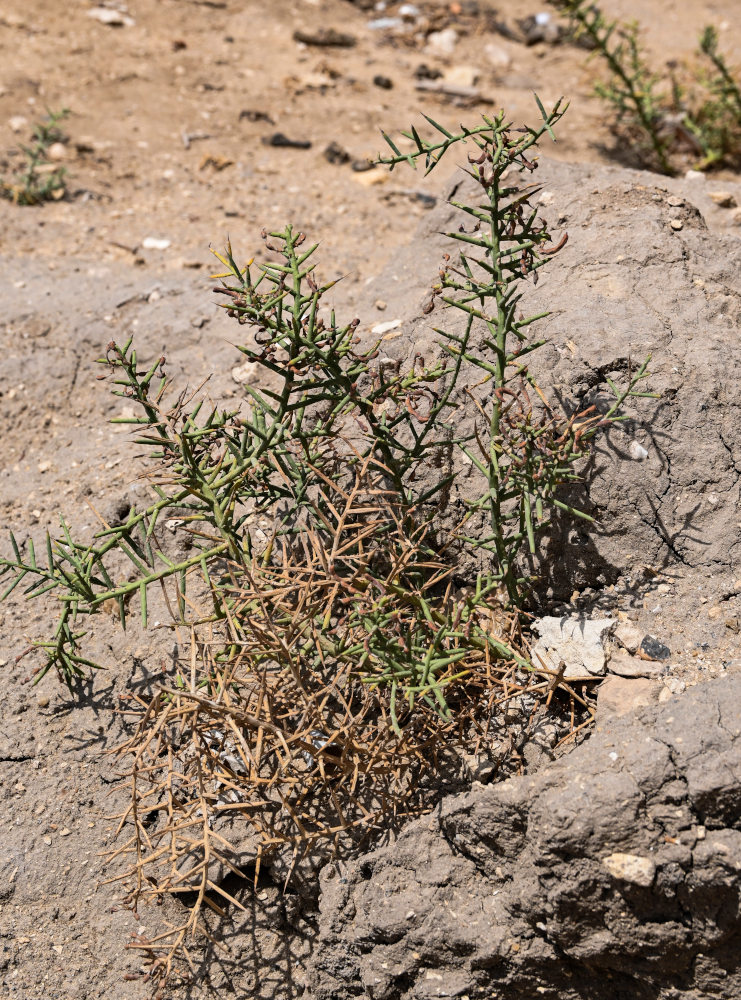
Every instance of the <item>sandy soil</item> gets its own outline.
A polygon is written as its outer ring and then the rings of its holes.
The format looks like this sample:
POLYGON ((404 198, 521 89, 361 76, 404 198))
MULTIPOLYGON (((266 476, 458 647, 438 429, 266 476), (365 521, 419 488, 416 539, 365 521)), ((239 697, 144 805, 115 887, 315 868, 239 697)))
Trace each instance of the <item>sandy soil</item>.
MULTIPOLYGON (((397 33, 369 28, 369 21, 398 11, 369 12, 347 1, 131 0, 126 10, 133 23, 114 28, 88 16, 87 0, 5 0, 0 11, 0 161, 14 165, 10 153, 46 108, 70 108, 64 162, 68 170, 68 198, 33 209, 0 202, 0 342, 2 346, 0 512, 21 540, 55 524, 59 507, 82 532, 95 522, 87 500, 104 512, 131 491, 133 447, 103 419, 122 411, 97 381, 93 362, 111 338, 132 329, 144 354, 167 353, 170 373, 194 381, 211 372, 214 397, 233 395, 231 332, 209 293, 210 245, 231 238, 240 257, 258 249, 260 229, 292 221, 322 242, 325 272, 346 274, 337 301, 349 309, 396 248, 410 239, 420 218, 444 187, 445 171, 429 179, 401 173, 388 177, 352 168, 380 150, 379 128, 392 132, 409 125, 421 109, 448 124, 503 105, 514 118, 533 118, 533 88, 547 105, 564 93, 573 103, 550 155, 568 160, 609 162, 613 145, 604 109, 591 94, 595 70, 578 48, 541 43, 528 47, 495 30, 542 10, 541 2, 515 0, 497 13, 486 3, 419 3, 436 28, 455 27, 459 38, 449 55, 430 47, 421 31, 397 33), (417 91, 415 72, 422 63, 462 81, 475 70, 480 97, 464 111, 451 100, 417 91), (356 38, 353 48, 329 48, 297 43, 292 32, 333 28, 356 38), (323 153, 332 141, 348 152, 350 163, 332 164, 323 153), (276 133, 311 144, 306 150, 266 144, 276 133), (169 242, 163 250, 145 248, 148 236, 169 242)), ((115 786, 115 760, 106 754, 123 732, 119 694, 146 688, 171 659, 173 640, 168 632, 121 634, 105 619, 97 627, 93 645, 110 669, 90 684, 78 708, 50 676, 36 689, 29 684, 32 659, 14 660, 48 623, 47 610, 14 600, 0 607, 0 658, 5 682, 0 739, 0 983, 9 998, 126 998, 146 995, 139 954, 123 949, 132 932, 154 932, 163 913, 133 913, 121 906, 119 887, 105 884, 104 858, 124 793, 115 786)), ((180 992, 190 997, 241 995, 281 998, 300 995, 313 932, 311 915, 301 916, 268 885, 246 895, 248 910, 223 929, 232 955, 211 964, 210 977, 180 992)), ((657 61, 690 58, 702 25, 715 23, 731 60, 741 61, 738 0, 614 0, 611 14, 642 19, 648 49, 657 61)))

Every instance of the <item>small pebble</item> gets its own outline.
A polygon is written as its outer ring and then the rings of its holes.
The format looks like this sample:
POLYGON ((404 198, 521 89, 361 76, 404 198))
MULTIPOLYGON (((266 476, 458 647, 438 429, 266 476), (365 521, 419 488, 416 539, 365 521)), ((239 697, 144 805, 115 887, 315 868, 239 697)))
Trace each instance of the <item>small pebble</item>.
POLYGON ((679 694, 685 691, 686 687, 686 683, 678 678, 672 677, 668 677, 663 680, 664 688, 666 689, 672 694, 679 694))
POLYGON ((484 47, 484 52, 488 63, 496 69, 506 70, 511 65, 512 59, 508 51, 500 45, 489 42, 484 47))
POLYGON ((232 380, 238 384, 249 384, 252 380, 259 370, 259 366, 257 362, 246 361, 241 365, 236 367, 231 370, 232 380))
POLYGON ((401 326, 401 319, 397 319, 375 324, 371 329, 371 334, 379 336, 385 334, 401 326))
POLYGON ((458 34, 454 28, 446 28, 432 33, 427 36, 427 44, 425 48, 425 52, 436 55, 449 55, 453 53, 458 40, 458 34))
POLYGON ((401 26, 403 22, 401 18, 397 17, 382 17, 373 20, 368 23, 368 28, 371 30, 386 30, 401 26))
POLYGON ((683 224, 682 220, 678 219, 672 219, 670 222, 671 228, 675 231, 681 231, 683 228, 683 224))
POLYGON ((651 635, 646 635, 642 640, 639 652, 641 652, 650 659, 655 660, 661 660, 668 659, 671 655, 671 651, 667 646, 651 635))
POLYGON ((680 207, 684 205, 684 199, 678 196, 674 195, 675 196, 670 196, 667 200, 668 205, 672 207, 680 207))
POLYGON ((470 88, 474 87, 480 75, 479 70, 473 66, 467 65, 455 65, 446 70, 443 75, 445 83, 455 87, 470 88))
POLYGON ((141 245, 143 249, 152 250, 165 250, 171 246, 171 241, 167 239, 160 239, 152 236, 143 238, 141 245))
POLYGON ((722 208, 734 208, 739 207, 735 197, 729 192, 723 192, 714 192, 710 193, 711 200, 717 205, 722 208))
POLYGON ((376 186, 375 185, 387 183, 389 179, 389 173, 387 169, 383 167, 372 167, 374 168, 354 173, 354 180, 359 184, 366 187, 376 186))
POLYGON ((120 11, 110 9, 103 7, 93 7, 86 12, 88 16, 95 19, 101 23, 113 27, 132 27, 135 23, 134 19, 120 11))
POLYGON ((388 77, 379 74, 373 77, 373 81, 374 85, 382 89, 389 90, 393 89, 393 81, 388 77))
POLYGON ((375 308, 380 311, 384 311, 387 307, 387 303, 381 299, 375 300, 375 308))
POLYGON ((39 708, 45 708, 49 706, 50 702, 50 698, 44 694, 43 696, 39 697, 37 703, 39 708))
POLYGON ((332 141, 325 149, 323 154, 326 160, 333 165, 341 166, 351 161, 351 155, 342 147, 337 143, 332 141))
POLYGON ((67 147, 61 142, 55 142, 48 147, 46 155, 49 160, 54 161, 61 161, 67 158, 67 147))

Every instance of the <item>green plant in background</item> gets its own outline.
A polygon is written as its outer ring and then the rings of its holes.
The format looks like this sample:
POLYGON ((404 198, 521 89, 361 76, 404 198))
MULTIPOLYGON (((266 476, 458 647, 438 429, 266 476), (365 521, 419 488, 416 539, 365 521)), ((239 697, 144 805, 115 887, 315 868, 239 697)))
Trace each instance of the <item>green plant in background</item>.
POLYGON ((612 105, 616 112, 618 126, 624 126, 649 147, 656 164, 663 173, 673 173, 669 157, 670 141, 662 129, 667 98, 657 89, 661 77, 651 70, 644 59, 639 46, 637 23, 623 24, 605 19, 600 9, 589 0, 549 0, 568 15, 572 24, 574 39, 585 41, 606 63, 610 72, 609 82, 595 86, 597 93, 612 105))
POLYGON ((701 88, 694 97, 692 113, 687 116, 687 125, 697 140, 703 152, 703 162, 699 165, 703 168, 726 162, 732 164, 737 163, 741 149, 741 90, 718 48, 718 37, 716 29, 708 25, 700 37, 699 50, 710 62, 714 70, 709 74, 697 72, 695 85, 701 88))
POLYGON ((699 52, 712 63, 715 72, 710 75, 697 65, 684 86, 674 71, 657 72, 650 67, 640 49, 638 24, 606 19, 598 6, 588 0, 548 0, 569 16, 575 41, 584 41, 605 63, 610 73, 607 83, 598 83, 595 91, 615 109, 617 132, 629 141, 646 164, 666 174, 674 174, 678 168, 678 157, 683 145, 702 157, 694 165, 701 170, 723 164, 735 165, 741 153, 741 88, 718 49, 717 30, 707 26, 700 37, 699 52))
POLYGON ((47 155, 50 147, 55 143, 64 141, 65 135, 57 124, 69 115, 68 109, 63 109, 57 112, 47 111, 47 118, 35 125, 31 145, 20 147, 25 160, 23 167, 18 170, 14 176, 7 180, 0 178, 0 195, 18 205, 35 205, 47 200, 59 200, 66 191, 65 168, 50 162, 47 155))
POLYGON ((718 36, 715 28, 708 26, 704 30, 700 40, 701 51, 710 59, 717 72, 717 77, 712 81, 711 86, 722 105, 735 120, 739 124, 741 124, 741 90, 738 83, 733 77, 723 57, 718 51, 718 36))

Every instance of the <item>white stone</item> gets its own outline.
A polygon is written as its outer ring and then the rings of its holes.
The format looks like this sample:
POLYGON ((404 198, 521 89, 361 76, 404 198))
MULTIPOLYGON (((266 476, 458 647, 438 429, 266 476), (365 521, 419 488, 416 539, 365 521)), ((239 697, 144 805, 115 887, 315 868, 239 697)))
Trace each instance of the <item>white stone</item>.
POLYGON ((67 158, 67 148, 62 142, 56 142, 51 144, 47 150, 47 158, 52 161, 61 161, 67 158))
POLYGON ((449 68, 444 72, 443 79, 446 83, 453 86, 468 87, 474 87, 480 75, 480 71, 475 67, 467 65, 456 65, 449 68))
POLYGON ((95 19, 101 23, 113 27, 129 27, 135 24, 134 19, 127 14, 120 11, 104 7, 94 7, 87 11, 87 15, 95 19))
POLYGON ((621 646, 631 654, 635 654, 640 647, 644 633, 638 629, 628 621, 618 623, 614 631, 614 637, 621 646))
POLYGON ((380 336, 400 327, 402 322, 401 319, 396 319, 376 324, 371 328, 371 333, 374 335, 380 336))
POLYGON ((508 69, 512 62, 512 58, 509 52, 501 45, 489 41, 484 47, 484 52, 488 63, 496 69, 508 69))
POLYGON ((648 456, 648 452, 638 441, 634 440, 630 442, 628 449, 632 459, 638 461, 644 461, 648 456))
POLYGON ((159 250, 165 250, 171 246, 171 241, 167 239, 161 239, 154 237, 147 237, 142 240, 142 249, 159 250))
POLYGON ((608 665, 608 672, 623 678, 660 677, 665 669, 660 662, 641 659, 632 655, 626 649, 618 649, 612 653, 608 665))
POLYGON ((606 642, 617 623, 611 619, 571 618, 548 616, 533 622, 532 628, 540 637, 533 650, 534 663, 537 667, 541 662, 550 670, 557 671, 562 660, 566 663, 564 679, 571 679, 598 676, 605 674, 607 658, 606 642))
POLYGON ((232 369, 231 374, 232 378, 236 383, 241 385, 250 383, 259 369, 258 362, 245 361, 244 363, 232 369))
POLYGON ((432 32, 427 38, 427 44, 424 51, 429 54, 444 55, 450 55, 454 50, 459 37, 454 28, 447 28, 440 31, 432 32))

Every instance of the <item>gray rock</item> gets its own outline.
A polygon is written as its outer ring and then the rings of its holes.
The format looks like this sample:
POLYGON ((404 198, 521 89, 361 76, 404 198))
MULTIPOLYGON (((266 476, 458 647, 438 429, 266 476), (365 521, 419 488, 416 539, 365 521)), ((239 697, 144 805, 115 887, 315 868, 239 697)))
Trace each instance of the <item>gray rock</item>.
POLYGON ((653 706, 634 716, 616 719, 571 754, 535 775, 474 789, 444 802, 436 815, 409 824, 393 844, 373 852, 348 867, 330 865, 323 873, 320 932, 310 971, 311 1000, 419 1000, 434 996, 499 997, 514 1000, 543 996, 561 1000, 736 1000, 741 994, 741 675, 699 685, 666 706, 653 706))

